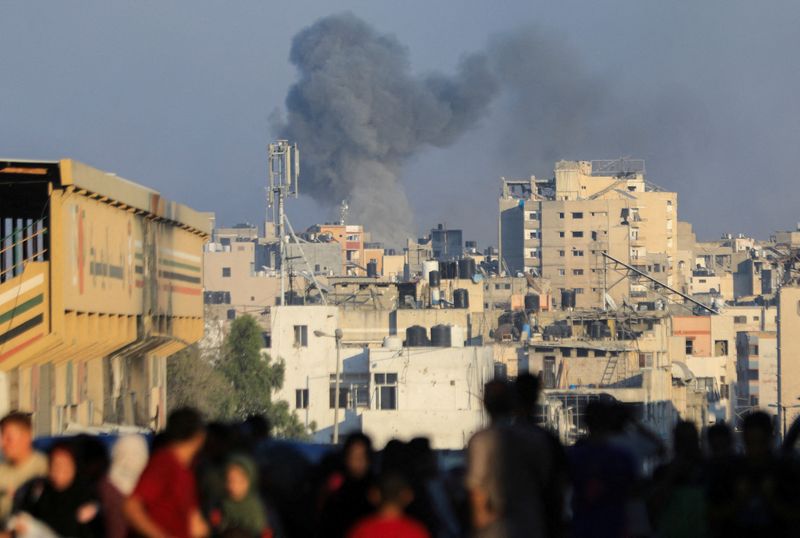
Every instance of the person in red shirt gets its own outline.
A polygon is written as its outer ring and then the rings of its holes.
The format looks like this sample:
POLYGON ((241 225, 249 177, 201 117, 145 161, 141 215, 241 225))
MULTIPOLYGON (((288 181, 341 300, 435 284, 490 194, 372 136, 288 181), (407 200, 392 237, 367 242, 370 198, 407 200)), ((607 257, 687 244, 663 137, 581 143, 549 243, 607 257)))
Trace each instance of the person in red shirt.
POLYGON ((348 538, 431 538, 425 527, 415 520, 405 515, 404 511, 413 500, 413 492, 405 478, 397 473, 392 472, 381 475, 377 487, 370 490, 370 499, 379 506, 376 514, 364 518, 354 526, 348 534, 348 538))
POLYGON ((208 535, 208 528, 200 513, 192 462, 205 441, 205 427, 198 412, 189 408, 182 408, 170 414, 165 432, 167 444, 153 455, 133 492, 126 502, 124 511, 129 524, 136 533, 147 538, 200 538, 208 535))

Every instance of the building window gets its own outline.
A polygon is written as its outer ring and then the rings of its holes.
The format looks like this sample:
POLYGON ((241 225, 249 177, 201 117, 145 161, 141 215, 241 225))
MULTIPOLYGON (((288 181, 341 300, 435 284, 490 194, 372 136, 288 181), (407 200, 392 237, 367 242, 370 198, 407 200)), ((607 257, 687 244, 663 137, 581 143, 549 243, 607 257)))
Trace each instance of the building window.
POLYGON ((564 238, 565 236, 565 232, 563 231, 559 231, 558 233, 560 238, 564 238))
POLYGON ((296 395, 296 409, 307 409, 309 402, 309 393, 308 389, 298 389, 295 391, 296 395))
POLYGON ((758 407, 759 405, 759 399, 758 395, 751 395, 750 398, 750 405, 754 407, 758 407))
POLYGON ((234 309, 228 309, 227 312, 227 319, 230 320, 234 320, 236 317, 236 310, 234 309))
POLYGON ((573 269, 572 274, 575 276, 579 276, 584 274, 584 270, 582 269, 573 269))
POLYGON ((724 356, 728 355, 728 340, 715 340, 715 356, 724 356))
POLYGON ((506 283, 503 285, 504 289, 508 290, 511 289, 511 285, 510 283, 506 283))
POLYGON ((294 347, 307 347, 308 343, 308 329, 307 325, 294 325, 294 347))
POLYGON ((562 357, 570 357, 571 355, 571 349, 569 348, 562 348, 561 351, 562 357))
POLYGON ((539 234, 538 230, 531 230, 529 233, 529 238, 531 239, 535 239, 539 238, 539 234))
POLYGON ((559 212, 558 215, 560 219, 564 219, 565 217, 565 213, 563 212, 559 212))
POLYGON ((748 352, 749 350, 748 355, 753 356, 758 356, 759 354, 759 348, 758 344, 750 344, 748 352))
POLYGON ((582 288, 574 288, 574 291, 576 295, 582 294, 584 293, 584 289, 582 288))
POLYGON ((545 356, 543 360, 543 388, 548 389, 555 388, 556 382, 556 369, 555 364, 556 360, 555 356, 545 356))
POLYGON ((397 409, 397 373, 377 373, 373 375, 376 388, 377 404, 377 409, 384 410, 393 410, 397 409))
POLYGON ((573 250, 572 253, 573 257, 583 257, 584 255, 584 251, 582 250, 573 250))
POLYGON ((596 231, 592 231, 591 233, 591 237, 592 241, 597 241, 597 233, 596 231))
MULTIPOLYGON (((369 373, 346 373, 340 375, 339 398, 339 408, 354 409, 358 407, 369 408, 369 373)), ((335 374, 331 374, 329 388, 329 407, 333 410, 335 401, 336 381, 335 374)))
POLYGON ((560 257, 564 257, 565 255, 565 250, 559 250, 559 255, 560 257))
POLYGON ((231 277, 231 268, 229 267, 223 267, 222 270, 222 277, 227 278, 227 277, 231 277))
POLYGON ((748 372, 748 380, 755 381, 759 380, 759 370, 757 369, 749 369, 748 372))
POLYGON ((734 324, 743 324, 747 322, 747 317, 745 316, 734 316, 734 324))
POLYGON ((572 237, 575 238, 581 238, 584 236, 583 231, 573 231, 572 233, 572 237))
POLYGON ((538 211, 531 211, 528 215, 528 219, 531 220, 537 220, 539 219, 539 215, 538 211))
POLYGON ((565 269, 561 268, 559 268, 558 271, 559 276, 565 276, 565 269))
POLYGON ((694 353, 694 338, 691 338, 687 337, 685 341, 685 354, 688 355, 693 355, 694 353))
POLYGON ((576 351, 576 356, 579 357, 587 357, 589 356, 588 352, 589 350, 585 348, 577 348, 576 351))
POLYGON ((652 352, 645 353, 639 353, 639 368, 653 368, 653 356, 654 356, 652 352))
POLYGON ((575 219, 582 219, 583 217, 583 213, 581 212, 572 212, 572 218, 575 219))

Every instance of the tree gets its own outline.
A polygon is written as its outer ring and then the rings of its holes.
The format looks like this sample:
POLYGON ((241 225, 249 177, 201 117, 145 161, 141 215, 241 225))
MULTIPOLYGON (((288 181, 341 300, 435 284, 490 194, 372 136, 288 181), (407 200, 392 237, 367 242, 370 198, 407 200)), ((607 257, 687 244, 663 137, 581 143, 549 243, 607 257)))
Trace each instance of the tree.
POLYGON ((280 389, 283 383, 285 369, 283 361, 273 361, 270 356, 261 351, 263 344, 260 326, 252 316, 245 315, 236 318, 231 324, 230 331, 224 343, 222 356, 217 366, 227 379, 233 390, 236 402, 233 413, 235 418, 243 419, 252 414, 264 414, 270 419, 276 435, 283 437, 307 437, 306 429, 289 409, 287 402, 272 402, 272 392, 280 389))
POLYGON ((167 362, 167 401, 168 409, 175 409, 185 406, 190 406, 196 408, 206 417, 211 420, 229 420, 233 415, 236 403, 236 399, 230 388, 229 380, 209 362, 201 358, 197 346, 191 346, 169 358, 167 362))

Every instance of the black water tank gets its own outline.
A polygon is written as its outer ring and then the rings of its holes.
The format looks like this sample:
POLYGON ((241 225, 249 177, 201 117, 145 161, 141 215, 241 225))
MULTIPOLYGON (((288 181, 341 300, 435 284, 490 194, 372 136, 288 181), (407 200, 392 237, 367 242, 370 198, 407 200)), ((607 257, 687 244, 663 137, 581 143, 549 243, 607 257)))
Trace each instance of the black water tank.
POLYGON ((438 288, 440 284, 440 272, 435 270, 429 272, 429 283, 432 288, 438 288))
POLYGON ((525 295, 524 300, 524 307, 526 312, 538 312, 540 307, 540 298, 538 294, 530 293, 525 295))
POLYGON ((451 331, 449 326, 440 324, 431 327, 431 345, 435 347, 451 347, 451 331))
POLYGON ((571 308, 575 308, 575 304, 576 296, 574 289, 562 289, 561 294, 561 308, 564 309, 571 308))
POLYGON ((425 328, 421 326, 416 325, 406 328, 406 341, 405 345, 408 347, 422 347, 427 346, 427 332, 425 328))
POLYGON ((472 279, 476 271, 476 266, 474 258, 463 258, 458 261, 458 278, 463 279, 472 279))
POLYGON ((377 277, 378 275, 377 262, 375 261, 370 261, 367 265, 367 276, 370 277, 377 277))
POLYGON ((450 262, 440 261, 439 266, 440 277, 443 279, 452 279, 453 277, 450 271, 450 262))
POLYGON ((596 321, 591 323, 589 330, 590 337, 593 339, 601 339, 605 337, 608 331, 608 328, 606 324, 600 321, 596 321))
POLYGON ((454 279, 458 277, 458 269, 457 262, 453 261, 447 261, 446 264, 446 270, 447 276, 444 278, 450 279, 454 279))
POLYGON ((453 291, 453 299, 454 307, 458 309, 465 309, 469 308, 469 294, 467 289, 460 288, 453 291))

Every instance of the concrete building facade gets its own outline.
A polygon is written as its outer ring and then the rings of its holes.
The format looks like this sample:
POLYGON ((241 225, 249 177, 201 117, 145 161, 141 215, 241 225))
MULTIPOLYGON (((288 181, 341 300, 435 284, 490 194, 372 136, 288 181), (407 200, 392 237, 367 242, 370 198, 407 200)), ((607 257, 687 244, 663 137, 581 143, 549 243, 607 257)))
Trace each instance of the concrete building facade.
MULTIPOLYGON (((286 401, 312 433, 315 441, 330 442, 333 434, 336 372, 336 342, 333 336, 337 328, 343 331, 340 353, 339 436, 355 431, 363 431, 371 435, 379 447, 392 438, 410 438, 421 435, 429 437, 434 448, 462 449, 469 438, 484 422, 480 396, 484 383, 493 377, 493 364, 491 348, 479 346, 442 348, 426 347, 413 348, 401 347, 402 339, 397 339, 387 347, 376 347, 374 331, 365 329, 353 313, 344 314, 334 306, 288 306, 272 308, 271 357, 285 362, 284 386, 273 397, 286 401)), ((389 321, 388 313, 373 320, 361 320, 378 327, 389 321)), ((411 322, 397 320, 400 325, 411 322)), ((436 312, 429 310, 408 312, 436 312)), ((429 321, 443 321, 438 317, 429 321)))
POLYGON ((526 181, 503 181, 503 191, 500 201, 501 257, 511 273, 527 272, 543 276, 551 281, 556 304, 560 299, 558 291, 564 289, 575 290, 577 308, 603 307, 606 293, 620 305, 623 299, 647 297, 648 285, 637 276, 627 276, 620 280, 615 266, 601 254, 606 253, 649 274, 667 285, 674 285, 674 263, 677 253, 677 193, 659 191, 645 181, 643 164, 633 165, 626 161, 615 167, 604 161, 561 161, 556 163, 554 179, 550 182, 533 179, 526 181))

